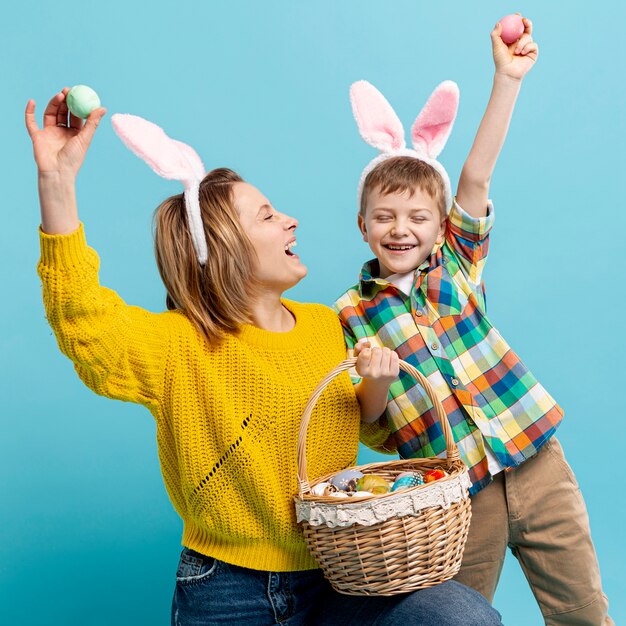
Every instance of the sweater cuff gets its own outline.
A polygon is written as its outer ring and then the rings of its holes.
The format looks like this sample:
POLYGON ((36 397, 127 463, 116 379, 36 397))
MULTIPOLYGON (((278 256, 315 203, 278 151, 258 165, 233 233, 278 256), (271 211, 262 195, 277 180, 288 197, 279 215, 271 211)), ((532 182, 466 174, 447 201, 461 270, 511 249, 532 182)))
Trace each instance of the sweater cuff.
POLYGON ((52 235, 45 233, 39 226, 41 256, 40 263, 43 265, 55 267, 63 267, 82 266, 87 262, 88 256, 88 247, 86 241, 83 224, 81 222, 77 230, 69 234, 59 235, 52 235))

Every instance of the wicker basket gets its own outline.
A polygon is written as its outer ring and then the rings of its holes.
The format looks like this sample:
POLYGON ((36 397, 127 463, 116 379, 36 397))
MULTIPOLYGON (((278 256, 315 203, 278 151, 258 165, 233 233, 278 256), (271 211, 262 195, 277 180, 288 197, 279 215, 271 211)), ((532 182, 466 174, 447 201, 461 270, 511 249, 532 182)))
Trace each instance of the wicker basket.
POLYGON ((312 487, 331 478, 334 474, 321 477, 309 484, 306 463, 306 434, 313 409, 319 397, 334 378, 355 365, 357 359, 353 358, 343 362, 329 373, 313 392, 303 413, 298 442, 298 475, 299 493, 295 499, 297 517, 302 526, 307 545, 334 589, 347 595, 390 595, 407 592, 435 585, 452 578, 459 570, 470 523, 471 512, 468 491, 470 483, 466 467, 461 460, 445 413, 429 382, 412 365, 400 360, 400 368, 420 382, 436 409, 446 443, 446 457, 417 458, 374 463, 355 468, 366 474, 378 474, 392 482, 400 472, 443 468, 449 475, 436 481, 401 491, 355 499, 316 496, 311 493, 312 487))

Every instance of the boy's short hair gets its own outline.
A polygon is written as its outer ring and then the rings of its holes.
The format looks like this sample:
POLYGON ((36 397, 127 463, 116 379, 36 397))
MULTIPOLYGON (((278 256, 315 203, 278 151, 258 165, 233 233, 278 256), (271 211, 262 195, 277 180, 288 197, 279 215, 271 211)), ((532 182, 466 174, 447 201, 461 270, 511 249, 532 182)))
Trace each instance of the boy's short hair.
POLYGON ((367 200, 371 191, 378 188, 382 194, 409 192, 411 197, 417 187, 433 198, 437 203, 442 218, 446 216, 448 207, 445 206, 445 191, 443 179, 440 175, 432 166, 425 162, 415 158, 404 156, 398 156, 386 159, 369 172, 365 179, 361 196, 361 205, 358 212, 361 216, 365 215, 367 200))

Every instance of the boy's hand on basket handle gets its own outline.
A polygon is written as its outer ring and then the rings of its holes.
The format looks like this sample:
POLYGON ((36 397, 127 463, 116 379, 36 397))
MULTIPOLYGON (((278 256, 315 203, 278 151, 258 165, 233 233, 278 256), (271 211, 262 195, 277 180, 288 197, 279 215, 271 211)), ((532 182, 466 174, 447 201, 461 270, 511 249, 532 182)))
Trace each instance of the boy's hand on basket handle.
POLYGON ((372 347, 370 342, 366 340, 359 340, 354 349, 354 355, 357 359, 356 366, 356 371, 362 379, 355 387, 355 391, 360 404, 362 421, 368 423, 376 421, 386 409, 389 387, 399 376, 399 359, 397 354, 388 348, 372 347))

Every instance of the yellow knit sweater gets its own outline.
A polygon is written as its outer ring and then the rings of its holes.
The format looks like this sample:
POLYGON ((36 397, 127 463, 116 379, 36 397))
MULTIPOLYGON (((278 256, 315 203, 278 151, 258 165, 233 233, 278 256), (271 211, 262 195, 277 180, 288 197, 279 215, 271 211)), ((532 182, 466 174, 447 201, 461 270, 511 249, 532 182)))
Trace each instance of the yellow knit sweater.
MULTIPOLYGON (((278 334, 247 325, 217 347, 209 347, 183 313, 173 311, 156 314, 125 304, 116 293, 99 285, 97 252, 87 246, 82 225, 74 234, 50 236, 41 232, 41 257, 38 267, 47 315, 62 351, 73 361, 79 377, 97 394, 145 405, 156 419, 158 449, 164 482, 171 500, 184 523, 182 544, 202 553, 244 567, 272 571, 304 570, 316 567, 295 521, 293 498, 297 490, 296 467, 296 444, 301 415, 310 393, 326 373, 346 357, 341 325, 333 312, 324 306, 283 301, 297 321, 294 330, 278 334)), ((336 378, 317 403, 306 441, 309 479, 353 465, 357 454, 359 409, 348 374, 336 378)))

